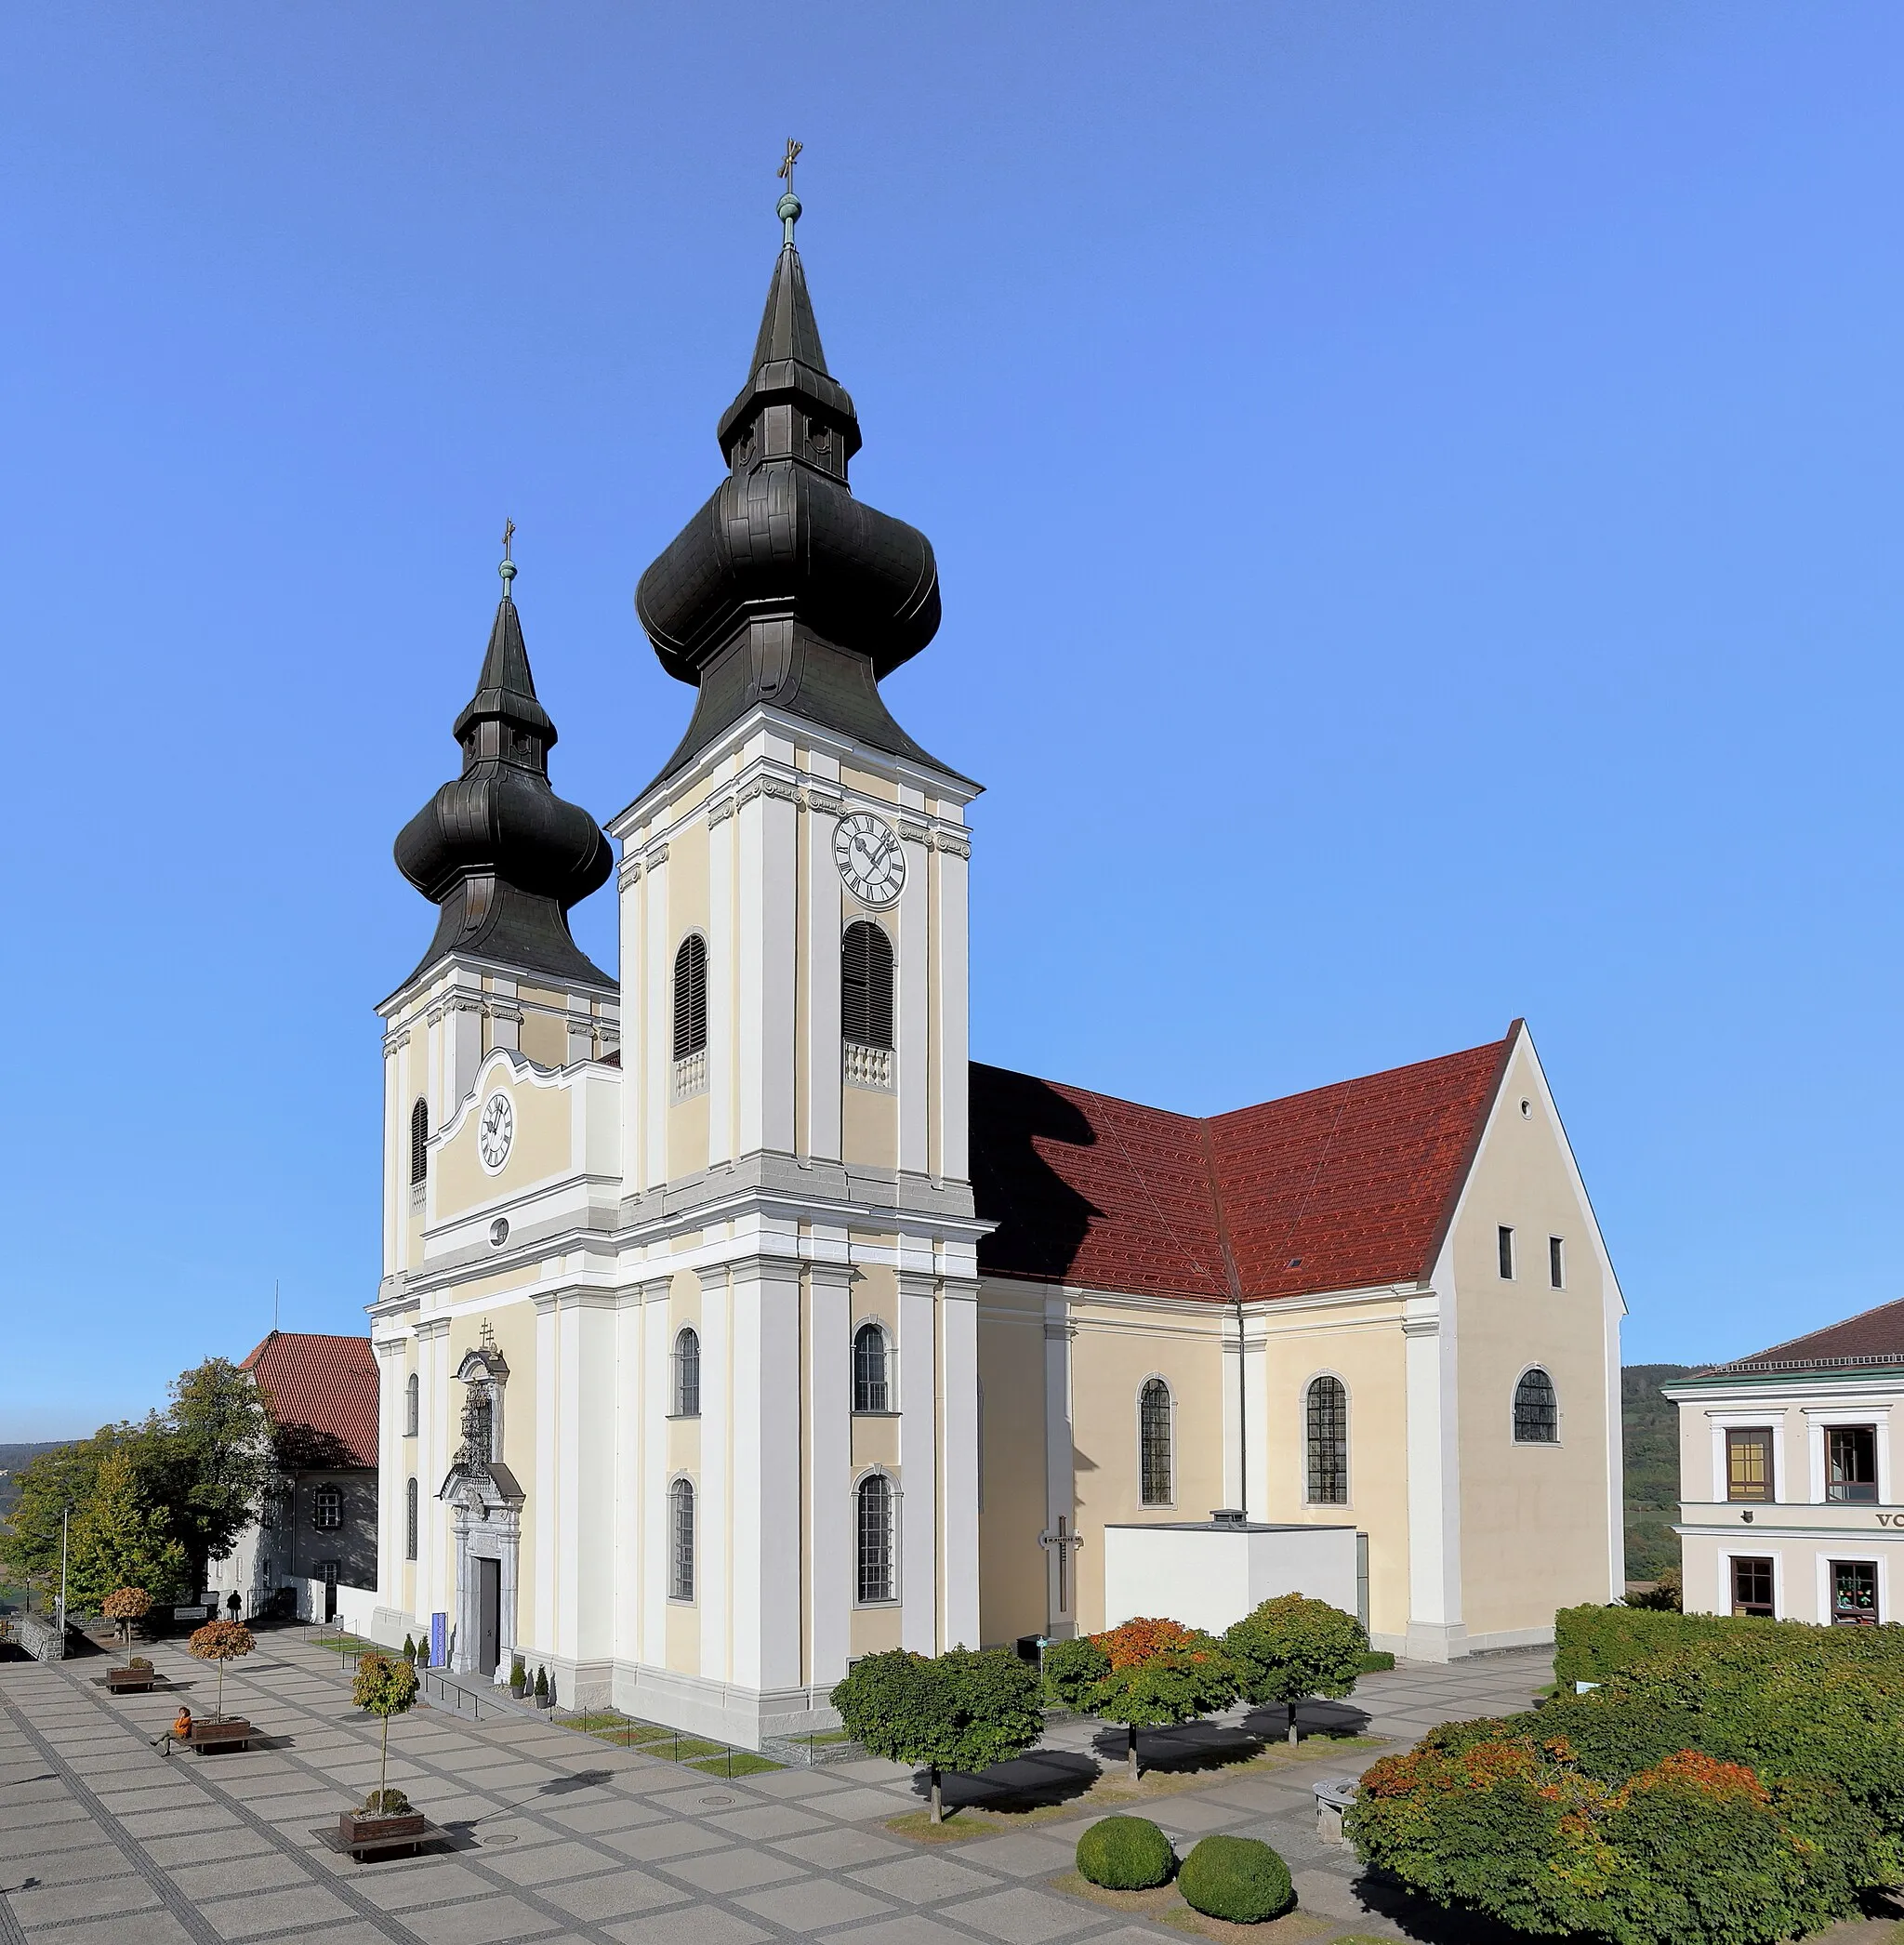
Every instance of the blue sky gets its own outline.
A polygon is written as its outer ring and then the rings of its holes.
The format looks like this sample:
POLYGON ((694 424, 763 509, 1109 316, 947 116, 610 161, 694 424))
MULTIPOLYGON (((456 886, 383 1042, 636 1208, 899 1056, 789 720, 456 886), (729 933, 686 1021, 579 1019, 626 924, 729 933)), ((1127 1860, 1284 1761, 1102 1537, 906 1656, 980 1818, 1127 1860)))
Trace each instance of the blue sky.
MULTIPOLYGON (((921 742, 990 787, 974 810, 972 1046, 977 1056, 1190 1111, 1212 1111, 1483 1041, 1529 1018, 1624 1280, 1629 1359, 1733 1355, 1904 1292, 1894 1249, 1899 1156, 1897 709, 1903 16, 1894 6, 1264 4, 1257 7, 459 5, 28 8, 9 20, 0 348, 0 531, 8 622, 0 999, 7 1019, 0 1437, 64 1436, 158 1401, 170 1373, 269 1329, 276 1278, 286 1328, 358 1330, 377 1276, 378 1000, 416 961, 433 916, 390 864, 392 835, 455 765, 449 726, 481 660, 503 515, 520 523, 518 591, 564 793, 610 816, 678 740, 691 695, 661 672, 632 615, 635 579, 716 481, 715 420, 742 379, 776 241, 774 168, 789 132, 803 139, 801 243, 830 359, 862 411, 858 490, 933 538, 946 605, 938 641, 886 687, 921 742)), ((588 950, 613 955, 612 909, 600 895, 576 917, 588 950)))

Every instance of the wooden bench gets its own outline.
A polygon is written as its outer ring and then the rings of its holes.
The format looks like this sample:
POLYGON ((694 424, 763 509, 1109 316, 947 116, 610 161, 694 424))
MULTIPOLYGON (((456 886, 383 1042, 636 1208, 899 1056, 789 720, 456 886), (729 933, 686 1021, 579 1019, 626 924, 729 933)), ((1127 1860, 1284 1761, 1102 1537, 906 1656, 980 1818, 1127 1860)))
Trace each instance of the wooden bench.
POLYGON ((139 1670, 127 1668, 115 1668, 108 1671, 104 1683, 111 1693, 138 1693, 152 1691, 159 1678, 155 1671, 139 1670))
POLYGON ((258 1732, 247 1720, 234 1718, 218 1720, 194 1720, 187 1745, 201 1755, 210 1750, 246 1749, 258 1732))

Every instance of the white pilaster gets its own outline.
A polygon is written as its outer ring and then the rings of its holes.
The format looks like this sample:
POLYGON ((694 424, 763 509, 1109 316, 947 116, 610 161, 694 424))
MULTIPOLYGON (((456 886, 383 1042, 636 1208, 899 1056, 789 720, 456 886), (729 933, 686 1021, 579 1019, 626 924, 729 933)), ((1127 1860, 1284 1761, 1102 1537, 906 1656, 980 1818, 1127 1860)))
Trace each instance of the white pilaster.
POLYGON ((643 1172, 639 1179, 645 1188, 658 1187, 668 1180, 668 1116, 672 1086, 671 1023, 668 1001, 670 970, 668 847, 662 844, 650 853, 641 882, 645 950, 642 961, 641 1020, 629 1025, 628 1038, 641 1047, 636 1084, 645 1110, 645 1130, 641 1148, 643 1172))
POLYGON ((405 1489, 412 1471, 412 1455, 404 1449, 416 1442, 403 1436, 405 1382, 403 1339, 373 1339, 378 1376, 378 1434, 377 1604, 384 1608, 408 1610, 403 1591, 405 1489))
POLYGON ((898 1124, 898 1166, 902 1173, 927 1174, 930 1169, 931 1093, 930 968, 930 907, 929 858, 923 827, 902 819, 900 827, 906 870, 905 888, 887 922, 896 928, 895 1081, 898 1124))
POLYGON ((734 1649, 730 1679, 745 1687, 771 1691, 794 1687, 800 1680, 800 1620, 798 1594, 800 1560, 799 1345, 800 1270, 796 1260, 754 1256, 733 1264, 730 1355, 734 1407, 731 1436, 733 1564, 729 1595, 734 1649))
POLYGON ((641 1284, 641 1326, 643 1339, 642 1403, 639 1436, 641 1459, 637 1518, 640 1551, 640 1659, 657 1665, 666 1661, 667 1606, 668 1584, 667 1496, 669 1480, 667 1417, 670 1408, 670 1279, 665 1277, 641 1284))
POLYGON ((737 995, 737 1153, 794 1152, 794 1044, 797 989, 797 918, 796 906, 798 815, 791 785, 770 776, 740 804, 736 816, 737 995))
POLYGON ((902 1610, 901 1641, 906 1649, 931 1656, 945 1645, 939 1640, 937 1427, 937 1337, 933 1277, 903 1270, 898 1275, 899 1445, 902 1502, 899 1539, 902 1610))
POLYGON ((833 836, 838 819, 837 805, 831 796, 816 792, 813 806, 805 820, 809 923, 805 953, 809 996, 807 1025, 807 1125, 802 1138, 806 1151, 816 1160, 839 1161, 841 1154, 840 944, 844 922, 844 895, 832 854, 833 836))
POLYGON ((535 1298, 536 1484, 533 1586, 529 1608, 533 1632, 530 1645, 545 1653, 557 1651, 561 1610, 558 1559, 563 1493, 562 1457, 559 1436, 560 1334, 553 1295, 535 1298))
POLYGON ((737 974, 744 972, 736 932, 735 842, 737 819, 731 815, 707 825, 708 895, 707 1011, 708 1150, 706 1166, 729 1160, 736 1157, 734 1116, 738 1048, 735 1040, 741 1022, 737 974))
POLYGON ((1458 1457, 1452 1303, 1437 1290, 1408 1301, 1403 1325, 1406 1352, 1408 1494, 1410 1605, 1408 1644, 1408 1659, 1443 1661, 1465 1652, 1461 1591, 1460 1476, 1458 1457))
POLYGON ((936 1072, 939 1078, 939 1130, 935 1172, 945 1180, 963 1181, 969 1177, 969 1088, 963 1083, 969 1068, 969 956, 968 862, 959 850, 947 848, 937 853, 938 921, 934 956, 940 989, 937 1014, 936 1072))
POLYGON ((854 1595, 853 1525, 852 1516, 851 1268, 843 1262, 815 1262, 811 1265, 809 1287, 809 1427, 810 1462, 806 1528, 810 1540, 810 1682, 824 1688, 844 1677, 850 1650, 850 1616, 854 1595))
MULTIPOLYGON (((1045 1320, 1045 1406, 1048 1539, 1072 1535, 1075 1523, 1075 1464, 1070 1400, 1070 1352, 1072 1330, 1062 1293, 1048 1297, 1045 1320)), ((1051 1543, 1046 1547, 1049 1615, 1048 1634, 1064 1637, 1076 1631, 1077 1603, 1075 1547, 1051 1543)))
POLYGON ((730 1304, 725 1266, 701 1271, 701 1363, 700 1477, 696 1502, 696 1594, 701 1621, 701 1675, 719 1681, 732 1680, 729 1608, 729 1562, 733 1513, 733 1490, 730 1462, 733 1410, 730 1304))
POLYGON ((977 1285, 947 1280, 941 1284, 940 1306, 942 1385, 940 1472, 942 1595, 940 1634, 944 1646, 981 1647, 979 1585, 977 1436, 977 1285))

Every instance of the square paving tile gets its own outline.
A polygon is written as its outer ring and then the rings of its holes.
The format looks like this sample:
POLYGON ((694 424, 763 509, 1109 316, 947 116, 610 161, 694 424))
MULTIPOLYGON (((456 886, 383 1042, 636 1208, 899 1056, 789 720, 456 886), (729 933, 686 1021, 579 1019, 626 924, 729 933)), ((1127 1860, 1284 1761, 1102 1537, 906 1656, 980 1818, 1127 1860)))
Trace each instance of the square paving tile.
POLYGON ((769 1921, 803 1934, 890 1912, 890 1904, 851 1885, 824 1878, 812 1878, 798 1883, 741 1895, 733 1900, 769 1921))
POLYGON ((1090 1912, 1020 1885, 945 1908, 945 1915, 1012 1945, 1035 1945, 1103 1921, 1090 1912))
MULTIPOLYGON (((107 1917, 78 1921, 40 1936, 51 1945, 126 1945, 130 1929, 123 1917, 107 1917)), ((139 1913, 137 1932, 138 1945, 193 1945, 191 1936, 172 1914, 159 1908, 139 1913)))
POLYGON ((245 1893, 207 1902, 200 1908, 205 1919, 223 1938, 237 1940, 267 1932, 315 1926, 354 1915, 350 1908, 330 1891, 312 1882, 293 1888, 245 1893))
POLYGON ((920 1806, 920 1801, 909 1795, 865 1787, 843 1789, 826 1798, 810 1800, 807 1806, 816 1814, 846 1820, 867 1820, 902 1815, 920 1806))
POLYGON ((384 1911, 400 1912, 408 1907, 474 1897, 493 1891, 492 1885, 459 1861, 440 1858, 432 1861, 405 1860, 400 1870, 390 1870, 379 1864, 343 1867, 356 1893, 384 1911))
POLYGON ((911 1912, 856 1928, 845 1937, 854 1945, 972 1945, 971 1935, 919 1913, 911 1912))
POLYGON ((686 1902, 691 1894, 639 1871, 625 1870, 571 1884, 543 1885, 542 1896, 575 1917, 594 1922, 623 1917, 666 1905, 686 1902))
POLYGON ((483 1852, 483 1867, 522 1885, 536 1885, 616 1869, 619 1859, 591 1846, 572 1841, 533 1842, 525 1831, 520 1847, 494 1848, 483 1852))
POLYGON ((237 1828, 142 1839, 142 1847, 152 1859, 168 1870, 175 1864, 224 1860, 245 1856, 269 1854, 274 1847, 270 1838, 247 1829, 237 1828))
POLYGON ((1024 1832, 1012 1833, 969 1846, 962 1852, 975 1866, 1011 1877, 1048 1876, 1073 1867, 1076 1834, 1067 1842, 1058 1838, 1024 1832))
POLYGON ((493 1894, 477 1901, 406 1912, 403 1922, 430 1945, 497 1945, 502 1941, 532 1937, 549 1929, 549 1919, 515 1898, 493 1894))
POLYGON ((120 1860, 126 1874, 86 1882, 8 1891, 8 1900, 21 1926, 32 1928, 58 1924, 69 1920, 111 1916, 158 1907, 161 1901, 155 1890, 120 1860))
POLYGON ((824 1819, 782 1804, 763 1804, 738 1810, 707 1814, 704 1819, 710 1826, 736 1837, 754 1840, 805 1834, 829 1828, 824 1819))
POLYGON ((72 1849, 34 1855, 30 1870, 8 1872, 0 1865, 0 1877, 9 1882, 18 1877, 33 1876, 43 1885, 60 1885, 118 1875, 130 1868, 122 1853, 114 1846, 100 1844, 72 1849))
POLYGON ((669 1877, 678 1878, 700 1890, 722 1895, 807 1874, 800 1867, 788 1861, 735 1846, 706 1856, 668 1860, 662 1867, 669 1877))
POLYGON ((772 1935, 763 1927, 719 1908, 704 1906, 671 1912, 661 1916, 634 1919, 606 1925, 607 1933, 626 1945, 750 1945, 772 1935))
POLYGON ((935 1902, 965 1894, 998 1889, 998 1879, 944 1855, 926 1854, 853 1872, 853 1881, 879 1894, 906 1903, 935 1902))
POLYGON ((811 1835, 774 1842, 773 1847, 805 1863, 829 1869, 839 1869, 900 1856, 908 1847, 888 1837, 850 1826, 823 1831, 811 1835))
POLYGON ((575 1831, 592 1833, 638 1828, 660 1819, 664 1814, 636 1801, 618 1796, 609 1802, 578 1804, 573 1806, 545 1809, 539 1812, 550 1821, 575 1831))
POLYGON ((602 1844, 639 1861, 658 1861, 730 1847, 728 1839, 690 1823, 668 1822, 627 1832, 602 1833, 602 1844))
POLYGON ((311 1882, 311 1873, 296 1859, 273 1853, 170 1867, 169 1873, 176 1885, 191 1899, 205 1899, 247 1892, 280 1889, 311 1882))

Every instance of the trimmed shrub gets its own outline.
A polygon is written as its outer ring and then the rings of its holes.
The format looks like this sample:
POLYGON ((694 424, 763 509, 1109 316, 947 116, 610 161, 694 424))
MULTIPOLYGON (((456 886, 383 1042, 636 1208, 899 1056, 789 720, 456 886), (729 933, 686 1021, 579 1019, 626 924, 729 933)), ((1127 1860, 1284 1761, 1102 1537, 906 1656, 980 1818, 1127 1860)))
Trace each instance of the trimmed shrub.
POLYGON ((1364 1653, 1359 1660, 1358 1674, 1364 1674, 1393 1671, 1395 1665, 1395 1656, 1391 1652, 1371 1649, 1364 1653))
POLYGON ((1186 1902, 1200 1913, 1236 1923, 1253 1924, 1277 1917, 1294 1906, 1295 1898, 1288 1865, 1269 1845, 1257 1839, 1214 1834, 1200 1839, 1184 1860, 1179 1875, 1179 1888, 1186 1902))
POLYGON ((1049 1643, 1042 1657, 1045 1688, 1051 1699, 1064 1707, 1081 1712, 1086 1708, 1085 1694, 1110 1673, 1110 1657, 1092 1636, 1083 1636, 1049 1643))
POLYGON ((550 1695, 546 1666, 538 1666, 535 1680, 533 1692, 538 1700, 546 1699, 550 1695))
POLYGON ((1227 1629, 1222 1640, 1244 1698, 1259 1707, 1279 1702, 1287 1705, 1289 1740, 1297 1740, 1296 1705, 1310 1695, 1337 1699, 1350 1694, 1369 1644, 1358 1619, 1325 1602, 1294 1593, 1267 1599, 1227 1629))
POLYGON ((401 1652, 404 1661, 415 1663, 416 1653, 416 1644, 413 1636, 406 1634, 401 1652))
POLYGON ((1176 1867, 1175 1854, 1169 1839, 1156 1823, 1144 1818, 1119 1815, 1104 1818, 1083 1832, 1077 1845, 1076 1862, 1078 1872, 1088 1882, 1104 1888, 1119 1890, 1146 1889, 1166 1883, 1176 1867))
POLYGON ((1761 1640, 1761 1652, 1772 1661, 1782 1660, 1810 1636, 1809 1652, 1832 1661, 1878 1661, 1904 1668, 1904 1628, 1818 1628, 1804 1623, 1699 1613, 1685 1614, 1620 1606, 1585 1606, 1560 1610, 1555 1617, 1555 1675, 1565 1688, 1581 1681, 1602 1683, 1659 1655, 1709 1649, 1723 1642, 1761 1640))

